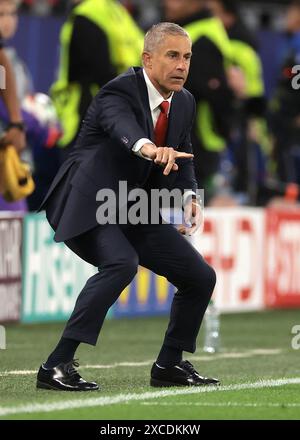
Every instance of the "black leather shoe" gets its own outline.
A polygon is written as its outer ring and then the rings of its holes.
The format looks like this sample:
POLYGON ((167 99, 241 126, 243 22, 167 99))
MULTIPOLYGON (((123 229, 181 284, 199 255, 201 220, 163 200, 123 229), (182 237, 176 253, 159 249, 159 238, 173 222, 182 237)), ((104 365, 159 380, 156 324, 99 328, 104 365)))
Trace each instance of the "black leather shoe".
POLYGON ((220 385, 220 380, 213 378, 209 378, 200 376, 198 372, 194 368, 192 364, 188 361, 182 361, 178 364, 173 367, 165 368, 159 368, 156 363, 154 363, 151 370, 151 374, 150 385, 154 387, 186 386, 199 386, 216 385, 220 385))
POLYGON ((37 388, 56 390, 67 391, 91 391, 99 389, 98 385, 94 382, 87 382, 82 378, 74 367, 78 367, 80 365, 74 360, 67 363, 62 363, 55 367, 51 369, 45 369, 41 364, 37 377, 37 388))

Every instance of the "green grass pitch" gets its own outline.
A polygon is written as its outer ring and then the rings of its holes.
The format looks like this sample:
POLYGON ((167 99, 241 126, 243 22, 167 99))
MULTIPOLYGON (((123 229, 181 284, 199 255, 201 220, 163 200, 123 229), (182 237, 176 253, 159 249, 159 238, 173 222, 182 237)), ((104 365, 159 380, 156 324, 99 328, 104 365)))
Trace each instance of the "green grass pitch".
POLYGON ((6 325, 7 350, 0 350, 0 419, 62 419, 133 420, 137 419, 152 420, 261 419, 300 419, 300 350, 292 349, 292 327, 300 323, 300 310, 277 310, 257 313, 227 314, 221 317, 221 350, 218 354, 208 355, 202 351, 202 332, 200 331, 197 350, 195 354, 184 353, 184 357, 194 363, 200 374, 218 377, 222 383, 221 388, 179 388, 157 389, 149 386, 149 375, 152 363, 160 348, 168 321, 167 317, 136 318, 106 321, 96 348, 82 344, 77 353, 80 363, 79 371, 84 378, 97 381, 100 386, 100 391, 85 393, 68 393, 35 389, 35 372, 57 341, 63 328, 63 324, 17 325, 6 325))

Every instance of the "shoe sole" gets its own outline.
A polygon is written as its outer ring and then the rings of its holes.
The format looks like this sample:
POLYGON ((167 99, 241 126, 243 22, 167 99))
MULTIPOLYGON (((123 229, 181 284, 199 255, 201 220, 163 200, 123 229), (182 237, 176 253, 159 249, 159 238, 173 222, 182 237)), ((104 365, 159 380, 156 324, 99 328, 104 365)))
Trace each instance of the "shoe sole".
POLYGON ((178 387, 191 386, 193 385, 187 384, 180 384, 166 381, 162 381, 157 379, 151 378, 150 381, 150 385, 153 387, 173 387, 177 386, 178 387))
POLYGON ((157 379, 151 378, 150 381, 150 385, 153 387, 184 387, 207 386, 219 386, 220 384, 221 383, 216 384, 210 383, 212 384, 194 384, 196 385, 190 384, 182 384, 165 381, 162 381, 157 379))
POLYGON ((92 391, 96 391, 99 390, 99 386, 98 388, 90 389, 64 389, 58 388, 42 382, 41 381, 37 381, 36 386, 37 389, 42 389, 59 391, 76 392, 92 391))

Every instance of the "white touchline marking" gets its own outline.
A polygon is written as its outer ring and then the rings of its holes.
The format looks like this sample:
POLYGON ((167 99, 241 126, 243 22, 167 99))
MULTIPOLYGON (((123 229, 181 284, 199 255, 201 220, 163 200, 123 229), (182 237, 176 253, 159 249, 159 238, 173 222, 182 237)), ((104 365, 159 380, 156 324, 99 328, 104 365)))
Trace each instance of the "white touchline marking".
POLYGON ((82 368, 91 369, 107 369, 119 367, 138 367, 152 365, 153 361, 152 359, 152 361, 148 360, 150 361, 138 362, 124 362, 116 363, 109 365, 96 365, 98 364, 91 365, 87 364, 87 365, 82 366, 82 368))
MULTIPOLYGON (((222 352, 210 355, 204 356, 195 356, 191 357, 191 361, 215 361, 220 358, 225 359, 237 359, 244 358, 261 355, 274 355, 279 354, 283 351, 280 349, 254 349, 243 352, 222 352)), ((124 362, 109 364, 88 364, 80 366, 81 369, 108 369, 122 367, 134 367, 151 366, 154 360, 147 360, 149 361, 137 362, 124 362)), ((10 370, 6 371, 0 371, 0 377, 4 377, 8 375, 32 375, 37 373, 37 370, 10 370)))
POLYGON ((294 408, 300 407, 300 403, 268 403, 262 404, 264 403, 252 403, 230 402, 219 403, 207 402, 181 402, 183 403, 177 402, 169 402, 171 403, 163 402, 141 402, 141 405, 150 406, 187 406, 220 407, 266 407, 264 408, 273 407, 278 407, 282 408, 289 407, 294 408))
POLYGON ((131 394, 121 394, 114 396, 107 396, 82 399, 60 401, 37 404, 30 404, 14 407, 0 407, 0 416, 5 416, 13 414, 47 412, 62 410, 67 410, 77 408, 105 406, 133 401, 142 401, 150 399, 181 395, 198 394, 203 393, 229 391, 235 391, 247 389, 255 389, 271 387, 277 387, 290 384, 300 384, 300 377, 296 378, 294 378, 271 380, 264 380, 252 383, 237 384, 217 387, 218 386, 202 387, 195 387, 180 389, 169 389, 151 392, 131 394))
POLYGON ((10 370, 8 371, 4 371, 0 372, 0 377, 6 377, 8 375, 28 375, 37 374, 37 370, 10 370))

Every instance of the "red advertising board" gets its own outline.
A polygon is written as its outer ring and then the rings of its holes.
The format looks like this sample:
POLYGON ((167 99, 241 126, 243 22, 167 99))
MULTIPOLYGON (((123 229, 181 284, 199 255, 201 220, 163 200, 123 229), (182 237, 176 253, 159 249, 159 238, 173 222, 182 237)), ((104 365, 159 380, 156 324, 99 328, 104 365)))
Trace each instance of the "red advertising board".
POLYGON ((265 214, 263 209, 253 208, 239 208, 231 209, 210 208, 205 210, 205 222, 203 234, 197 232, 191 241, 208 263, 212 265, 217 274, 217 282, 214 293, 215 303, 222 312, 233 312, 259 310, 263 308, 263 272, 262 268, 264 263, 263 245, 264 237, 264 220, 265 214))
POLYGON ((300 307, 300 209, 283 210, 273 209, 266 210, 266 241, 265 280, 265 306, 278 308, 283 307, 300 307))

